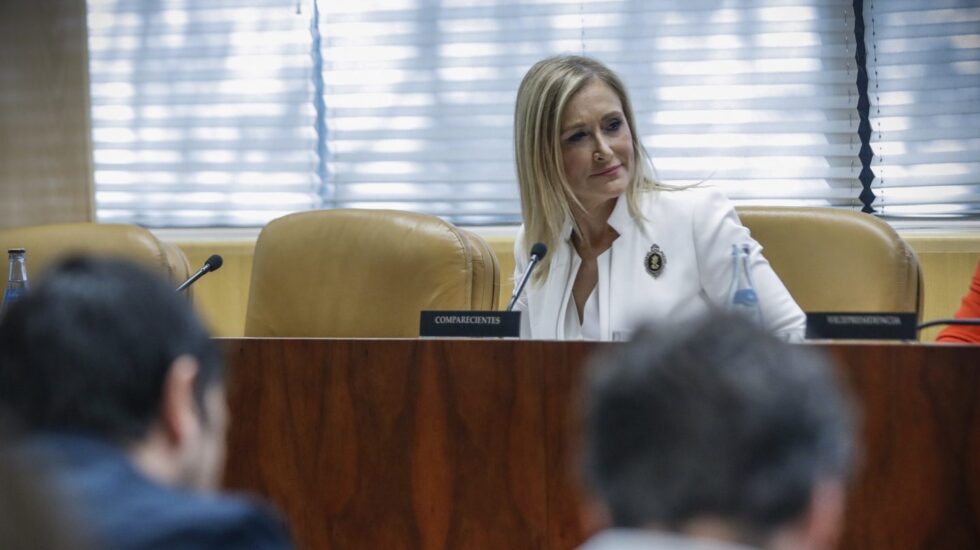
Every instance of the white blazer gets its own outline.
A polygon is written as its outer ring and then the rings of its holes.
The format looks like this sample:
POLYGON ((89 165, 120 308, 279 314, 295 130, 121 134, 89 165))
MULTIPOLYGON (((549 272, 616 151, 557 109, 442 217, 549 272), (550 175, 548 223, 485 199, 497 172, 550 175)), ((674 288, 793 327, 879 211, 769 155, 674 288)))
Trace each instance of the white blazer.
MULTIPOLYGON (((630 334, 640 322, 683 322, 705 314, 715 308, 726 308, 732 277, 732 245, 750 244, 749 269, 759 300, 765 329, 787 340, 803 340, 806 317, 760 252, 762 248, 740 222, 732 205, 719 191, 709 188, 693 188, 681 190, 654 190, 641 194, 640 209, 645 218, 639 223, 630 216, 625 195, 620 197, 607 223, 620 234, 606 253, 610 254, 609 271, 599 270, 598 282, 600 339, 607 340, 630 334), (657 277, 646 270, 646 257, 653 245, 658 245, 666 262, 657 277)), ((566 339, 564 325, 572 288, 581 260, 571 242, 572 225, 569 220, 555 249, 547 251, 551 258, 546 279, 529 282, 515 309, 522 311, 522 337, 537 339, 566 339)), ((528 262, 523 225, 515 242, 515 280, 519 278, 528 262)))

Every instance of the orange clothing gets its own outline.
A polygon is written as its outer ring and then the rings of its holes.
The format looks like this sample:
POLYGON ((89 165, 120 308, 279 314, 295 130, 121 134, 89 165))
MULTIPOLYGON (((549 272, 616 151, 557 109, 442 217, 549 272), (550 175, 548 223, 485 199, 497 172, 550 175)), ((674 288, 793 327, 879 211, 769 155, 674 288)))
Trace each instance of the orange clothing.
MULTIPOLYGON (((978 262, 977 269, 974 275, 967 295, 963 299, 960 307, 954 318, 980 318, 980 262, 978 262)), ((951 325, 942 330, 937 337, 937 342, 964 343, 980 343, 980 326, 959 326, 951 325)))

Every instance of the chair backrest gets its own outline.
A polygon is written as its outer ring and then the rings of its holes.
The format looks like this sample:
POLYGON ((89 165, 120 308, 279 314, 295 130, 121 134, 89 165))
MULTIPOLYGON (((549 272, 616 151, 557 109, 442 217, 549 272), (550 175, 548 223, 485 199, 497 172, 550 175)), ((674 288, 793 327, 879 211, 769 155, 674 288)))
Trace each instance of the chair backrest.
POLYGON ((763 247, 763 253, 802 309, 809 312, 916 312, 921 318, 923 298, 922 272, 917 257, 911 247, 885 222, 869 214, 841 209, 796 207, 738 207, 737 211, 742 222, 763 247))
POLYGON ((123 224, 73 223, 63 224, 19 227, 0 230, 0 254, 11 248, 25 248, 27 252, 27 264, 29 277, 36 277, 50 264, 70 254, 87 254, 127 259, 143 264, 164 274, 173 282, 178 283, 189 277, 190 267, 187 259, 181 250, 174 245, 160 242, 149 230, 138 226, 123 224))
POLYGON ((262 231, 256 243, 244 336, 307 337, 418 337, 419 315, 421 310, 487 310, 496 308, 500 274, 496 256, 483 239, 433 216, 398 211, 353 209, 337 209, 296 213, 273 220, 262 231))

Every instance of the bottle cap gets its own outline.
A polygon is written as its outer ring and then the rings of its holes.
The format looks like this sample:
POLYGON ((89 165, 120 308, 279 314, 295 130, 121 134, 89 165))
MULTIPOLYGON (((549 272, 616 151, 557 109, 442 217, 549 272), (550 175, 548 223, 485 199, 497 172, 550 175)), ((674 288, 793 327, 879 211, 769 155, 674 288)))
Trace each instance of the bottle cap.
POLYGON ((22 248, 11 248, 9 249, 8 250, 8 254, 12 254, 21 253, 21 254, 26 253, 26 249, 22 248))

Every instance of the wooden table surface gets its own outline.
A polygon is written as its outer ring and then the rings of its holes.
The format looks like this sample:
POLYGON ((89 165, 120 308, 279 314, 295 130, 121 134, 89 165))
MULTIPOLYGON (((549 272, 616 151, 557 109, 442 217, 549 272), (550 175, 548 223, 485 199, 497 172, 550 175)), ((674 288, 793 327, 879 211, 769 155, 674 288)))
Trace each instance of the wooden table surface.
MULTIPOLYGON (((262 494, 284 511, 298 544, 304 548, 574 548, 591 530, 581 512, 584 498, 576 479, 574 422, 583 363, 592 347, 617 344, 494 340, 226 339, 231 417, 226 486, 262 494)), ((980 346, 814 343, 839 359, 841 375, 857 399, 863 417, 861 465, 850 489, 843 548, 980 548, 980 346)))

